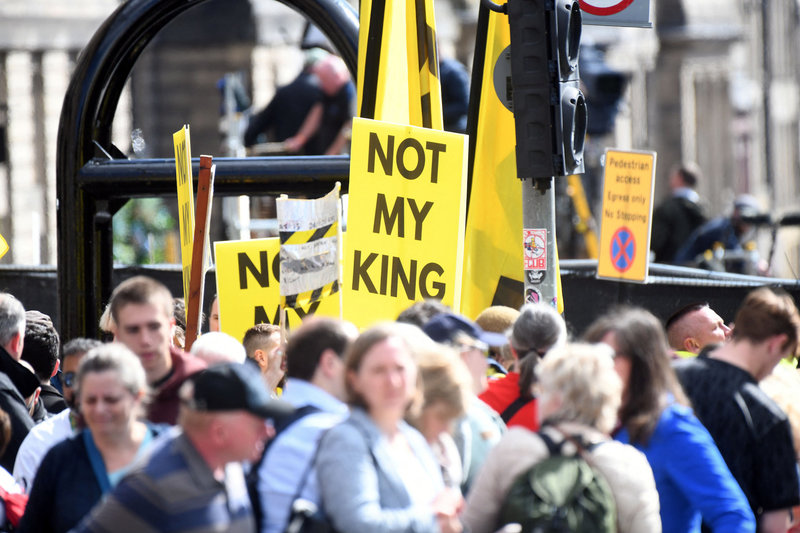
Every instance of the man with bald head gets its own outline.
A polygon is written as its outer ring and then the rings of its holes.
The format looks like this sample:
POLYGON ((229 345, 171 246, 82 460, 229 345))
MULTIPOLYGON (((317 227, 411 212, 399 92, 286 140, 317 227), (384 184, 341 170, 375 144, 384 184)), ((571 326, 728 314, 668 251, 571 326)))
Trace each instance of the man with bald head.
POLYGON ((676 311, 666 322, 666 331, 671 348, 681 357, 691 357, 700 353, 706 346, 724 343, 729 337, 732 331, 730 327, 726 325, 721 317, 709 307, 708 303, 694 303, 683 307, 676 311))

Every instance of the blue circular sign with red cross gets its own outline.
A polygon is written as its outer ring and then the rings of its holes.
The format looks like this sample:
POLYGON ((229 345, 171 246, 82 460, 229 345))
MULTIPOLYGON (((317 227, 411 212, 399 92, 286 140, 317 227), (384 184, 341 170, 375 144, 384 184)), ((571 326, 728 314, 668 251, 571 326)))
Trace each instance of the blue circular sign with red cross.
POLYGON ((614 268, 620 272, 625 272, 632 266, 635 256, 636 247, 634 236, 631 230, 623 226, 618 229, 613 235, 611 241, 611 261, 614 268))

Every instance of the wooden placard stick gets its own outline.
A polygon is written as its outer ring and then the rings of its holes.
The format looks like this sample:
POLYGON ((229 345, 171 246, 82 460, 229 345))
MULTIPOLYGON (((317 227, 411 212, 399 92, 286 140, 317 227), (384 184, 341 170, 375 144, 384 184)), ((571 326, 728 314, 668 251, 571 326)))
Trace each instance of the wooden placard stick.
POLYGON ((212 156, 200 155, 200 162, 196 203, 193 248, 190 281, 189 300, 186 304, 186 314, 185 351, 189 351, 199 334, 202 312, 202 307, 206 266, 208 261, 209 240, 209 226, 213 195, 213 186, 215 167, 212 163, 212 156))

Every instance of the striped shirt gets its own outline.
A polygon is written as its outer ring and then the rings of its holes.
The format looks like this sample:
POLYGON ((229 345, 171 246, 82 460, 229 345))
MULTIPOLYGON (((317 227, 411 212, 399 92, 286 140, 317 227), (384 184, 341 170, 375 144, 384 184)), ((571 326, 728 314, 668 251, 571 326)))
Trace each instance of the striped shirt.
POLYGON ((255 527, 241 465, 233 462, 226 466, 224 483, 219 481, 186 436, 176 428, 153 445, 153 449, 147 461, 133 468, 109 495, 74 532, 118 533, 174 532, 199 533, 224 532, 237 533, 254 531, 255 527))

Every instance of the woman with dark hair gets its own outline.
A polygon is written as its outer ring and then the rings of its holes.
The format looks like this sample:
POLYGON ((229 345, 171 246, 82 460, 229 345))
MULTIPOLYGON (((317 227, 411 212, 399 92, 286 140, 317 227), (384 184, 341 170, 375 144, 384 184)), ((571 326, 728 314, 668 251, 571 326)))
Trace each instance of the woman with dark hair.
POLYGON ((505 378, 492 380, 486 390, 478 397, 500 414, 505 423, 510 427, 519 425, 534 431, 538 429, 538 421, 536 411, 536 403, 532 390, 535 379, 535 368, 537 363, 550 349, 563 345, 567 339, 566 325, 562 317, 552 306, 542 303, 524 305, 520 310, 520 313, 508 333, 510 347, 514 361, 514 371, 509 371, 505 378))
POLYGON ((615 367, 623 382, 622 403, 619 412, 620 427, 614 436, 617 440, 634 445, 644 453, 653 470, 660 501, 663 532, 685 533, 701 532, 701 520, 715 532, 755 532, 755 520, 743 492, 734 479, 710 435, 694 415, 671 367, 671 354, 662 326, 655 316, 642 308, 620 308, 607 313, 591 325, 583 337, 587 342, 606 342, 616 352, 615 367))
POLYGON ((46 454, 34 478, 27 507, 18 531, 32 533, 65 532, 76 526, 91 509, 127 472, 134 460, 142 454, 153 440, 159 428, 140 421, 144 414, 143 403, 147 389, 145 373, 137 356, 121 343, 112 343, 93 348, 81 361, 77 371, 75 387, 79 410, 86 425, 85 429, 73 437, 59 443, 46 454))
POLYGON ((328 431, 321 439, 315 464, 323 510, 335 530, 350 533, 400 533, 457 532, 461 529, 457 514, 462 504, 460 491, 444 487, 440 468, 423 436, 404 421, 407 412, 415 413, 422 398, 415 358, 417 350, 432 343, 418 328, 405 324, 392 323, 374 326, 361 334, 345 354, 346 389, 351 411, 349 418, 328 431))

